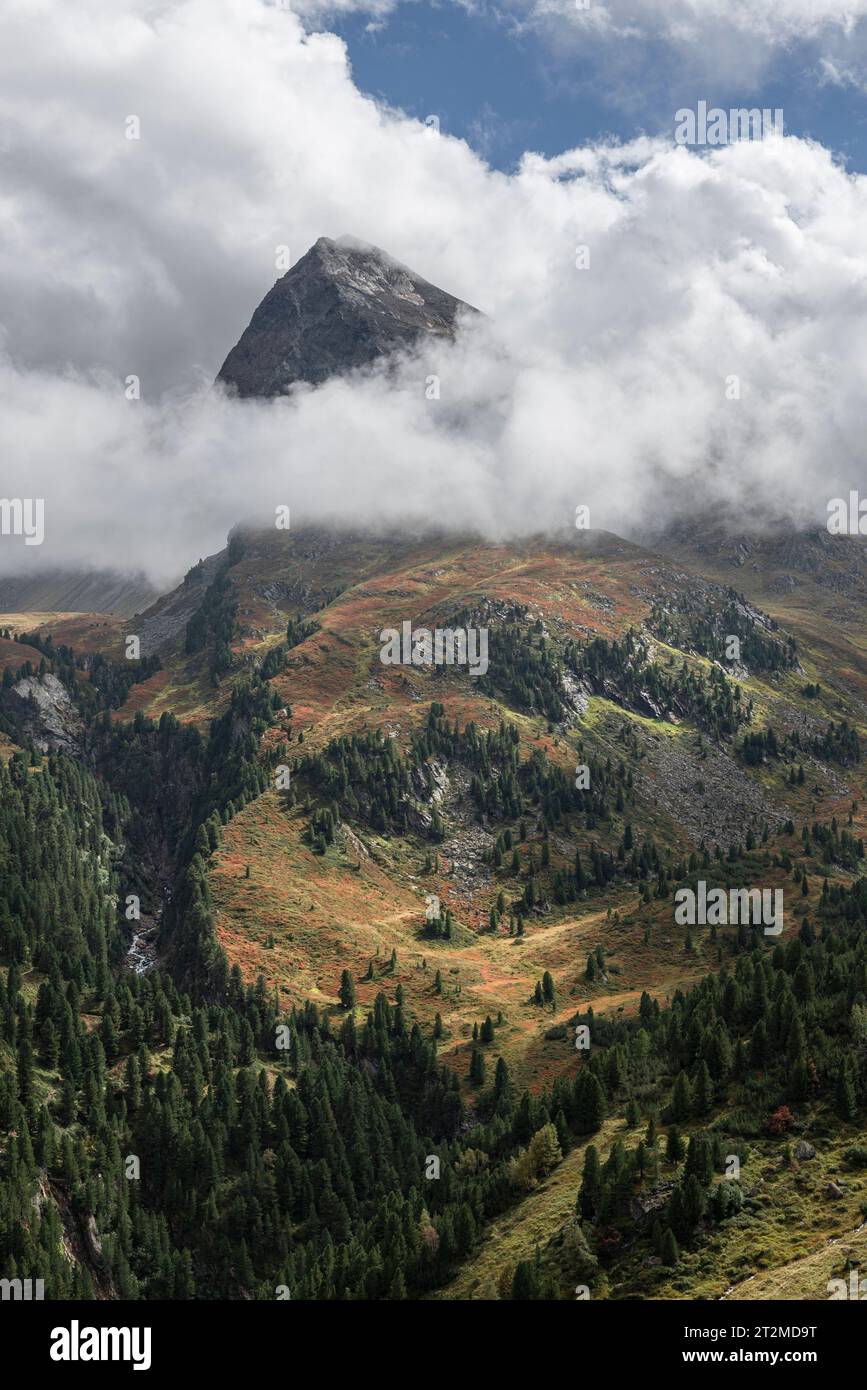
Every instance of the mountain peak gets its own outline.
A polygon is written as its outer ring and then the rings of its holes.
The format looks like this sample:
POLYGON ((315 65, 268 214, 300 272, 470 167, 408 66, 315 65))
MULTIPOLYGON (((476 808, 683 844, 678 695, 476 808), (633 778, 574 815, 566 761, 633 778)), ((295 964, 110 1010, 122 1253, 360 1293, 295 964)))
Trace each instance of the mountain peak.
POLYGON ((427 336, 454 338, 460 315, 479 311, 427 281, 380 249, 346 235, 335 240, 323 236, 278 280, 259 305, 243 335, 221 366, 217 379, 241 397, 271 397, 285 393, 293 383, 302 381, 314 384, 372 362, 427 336))

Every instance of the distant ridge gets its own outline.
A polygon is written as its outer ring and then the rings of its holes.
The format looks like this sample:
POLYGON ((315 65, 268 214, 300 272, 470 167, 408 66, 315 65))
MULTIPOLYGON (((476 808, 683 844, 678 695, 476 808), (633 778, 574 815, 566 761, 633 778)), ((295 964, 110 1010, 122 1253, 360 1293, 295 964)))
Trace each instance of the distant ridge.
POLYGON ((118 613, 127 617, 142 611, 158 598, 158 592, 143 574, 121 574, 113 571, 71 572, 57 570, 26 576, 0 576, 0 613, 25 612, 73 612, 118 613))

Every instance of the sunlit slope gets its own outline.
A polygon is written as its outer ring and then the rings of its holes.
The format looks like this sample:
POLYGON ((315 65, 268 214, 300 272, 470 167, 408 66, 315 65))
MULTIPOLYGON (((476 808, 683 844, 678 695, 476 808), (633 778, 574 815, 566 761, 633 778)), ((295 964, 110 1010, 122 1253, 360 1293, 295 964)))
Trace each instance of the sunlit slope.
MULTIPOLYGON (((539 753, 571 779, 578 763, 596 759, 624 765, 633 776, 629 803, 588 830, 581 818, 548 834, 548 865, 542 870, 544 826, 537 806, 514 829, 516 859, 495 870, 486 859, 502 828, 471 804, 468 771, 458 765, 443 769, 444 839, 433 845, 419 824, 398 836, 346 818, 323 855, 311 851, 308 824, 317 799, 301 777, 294 800, 272 791, 240 812, 224 830, 222 848, 213 856, 211 880, 222 942, 249 979, 261 973, 288 1005, 313 998, 336 1009, 343 970, 354 979, 360 1020, 378 990, 402 993, 408 1018, 429 1031, 440 1014, 442 1056, 467 1075, 475 1025, 501 1016, 488 1056, 505 1055, 519 1082, 538 1088, 575 1062, 566 1025, 579 1006, 603 1011, 634 1010, 644 989, 664 999, 718 963, 718 947, 705 932, 689 935, 673 923, 671 900, 642 902, 640 882, 619 878, 603 891, 590 887, 573 903, 557 905, 548 889, 554 874, 570 872, 577 851, 586 863, 594 845, 615 856, 628 821, 638 842, 652 838, 671 862, 705 845, 727 848, 752 828, 757 845, 750 872, 768 886, 785 886, 786 874, 763 861, 762 830, 770 828, 773 848, 787 844, 784 822, 853 813, 852 832, 862 832, 863 772, 804 755, 808 777, 791 786, 788 763, 746 766, 729 741, 703 737, 689 718, 655 717, 593 691, 573 700, 560 721, 518 706, 501 690, 483 691, 467 673, 381 664, 379 633, 408 619, 416 625, 448 625, 460 613, 480 614, 491 628, 518 613, 524 626, 541 623, 551 647, 648 630, 654 605, 674 600, 710 608, 725 601, 724 589, 688 575, 681 566, 611 537, 505 547, 443 538, 395 542, 312 534, 255 536, 229 572, 239 598, 233 648, 238 668, 214 689, 178 644, 165 654, 166 669, 133 692, 129 707, 184 712, 195 685, 202 714, 220 707, 233 683, 285 640, 287 623, 305 621, 314 629, 287 652, 285 669, 271 678, 286 713, 264 737, 265 749, 287 743, 290 767, 341 737, 378 730, 405 750, 424 727, 433 701, 443 705, 447 721, 496 731, 502 720, 517 730, 520 763, 539 753), (545 904, 529 914, 523 936, 508 934, 508 906, 520 900, 533 864, 545 904), (454 914, 452 940, 433 940, 424 933, 428 894, 454 914), (539 1008, 532 996, 546 970, 555 982, 555 1007, 539 1008), (588 983, 585 961, 599 945, 607 956, 604 977, 588 983), (495 930, 489 920, 501 894, 508 905, 495 930)), ((790 671, 739 673, 738 682, 755 707, 750 728, 819 729, 844 715, 862 728, 858 703, 830 685, 808 699, 803 686, 821 670, 807 640, 790 671)), ((709 669, 707 657, 652 636, 652 659, 663 668, 709 669)), ((805 910, 822 886, 816 879, 798 910, 805 910)))

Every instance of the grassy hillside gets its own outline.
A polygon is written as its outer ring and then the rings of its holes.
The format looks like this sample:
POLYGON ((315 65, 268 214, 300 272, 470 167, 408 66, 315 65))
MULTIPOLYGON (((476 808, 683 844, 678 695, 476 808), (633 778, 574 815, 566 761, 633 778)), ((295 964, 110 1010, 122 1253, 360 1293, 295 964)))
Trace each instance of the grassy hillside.
MULTIPOLYGON (((741 567, 719 548, 667 543, 664 556, 607 536, 505 546, 441 537, 395 541, 312 533, 241 535, 135 621, 69 614, 0 617, 17 632, 40 634, 40 649, 7 642, 0 657, 39 662, 47 633, 85 657, 123 663, 124 639, 134 629, 161 668, 132 684, 105 717, 118 727, 170 715, 207 735, 212 719, 229 717, 232 692, 257 671, 267 680, 275 712, 259 733, 258 755, 271 787, 230 810, 206 859, 218 941, 248 983, 259 979, 287 1012, 311 999, 340 1028, 348 1013, 340 994, 348 974, 359 1028, 383 991, 455 1074, 471 1115, 503 1058, 514 1087, 543 1097, 576 1081, 587 1061, 574 1047, 574 1024, 591 1010, 598 1025, 629 1025, 645 996, 671 1007, 709 973, 785 945, 828 917, 828 894, 843 893, 863 874, 867 650, 865 559, 843 539, 823 569, 813 540, 753 552, 741 567), (673 891, 702 877, 722 886, 784 890, 783 932, 769 941, 729 925, 685 927, 674 922, 673 891), (380 632, 408 620, 418 627, 486 626, 493 657, 484 679, 456 670, 381 664, 380 632), (388 748, 405 787, 386 815, 366 778, 388 748), (577 768, 591 768, 591 789, 576 795, 577 768), (487 1083, 471 1076, 475 1053, 483 1057, 487 1083), (276 765, 290 769, 289 788, 274 784, 276 765), (742 647, 736 658, 725 649, 733 630, 742 647)), ((742 1208, 663 1263, 641 1221, 599 1253, 593 1297, 737 1297, 748 1281, 754 1297, 819 1297, 835 1261, 857 1256, 867 1182, 846 1157, 858 1139, 858 1122, 844 1123, 827 1102, 806 1095, 794 1110, 791 1135, 772 1137, 754 1105, 745 1144, 742 1208), (817 1157, 799 1165, 784 1147, 803 1136, 815 1144, 817 1157), (841 1197, 820 1195, 845 1174, 841 1197)), ((562 1297, 570 1295, 560 1243, 574 1216, 587 1135, 540 1182, 493 1220, 443 1297, 497 1297, 504 1271, 534 1260, 562 1297)), ((603 1163, 620 1137, 632 1147, 652 1116, 659 1118, 654 1181, 665 1193, 684 1177, 683 1161, 665 1158, 666 1085, 660 1079, 641 1096, 616 1086, 594 1143, 603 1163)), ((738 1132, 738 1087, 718 1087, 710 1109, 682 1135, 738 1132)))

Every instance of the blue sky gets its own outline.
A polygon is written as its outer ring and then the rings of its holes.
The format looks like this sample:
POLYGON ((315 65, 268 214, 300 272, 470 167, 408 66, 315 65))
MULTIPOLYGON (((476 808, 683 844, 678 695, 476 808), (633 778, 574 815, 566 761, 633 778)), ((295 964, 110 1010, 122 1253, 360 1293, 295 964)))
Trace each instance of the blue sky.
MULTIPOLYGON (((438 114, 443 131, 461 137, 498 169, 511 170, 526 149, 553 156, 569 148, 610 135, 626 140, 640 133, 671 132, 675 110, 705 100, 711 105, 783 107, 786 132, 814 138, 844 157, 849 170, 867 172, 867 104, 863 90, 851 81, 831 81, 821 63, 823 48, 814 33, 765 46, 756 72, 758 44, 747 34, 732 36, 732 50, 717 64, 711 35, 678 47, 663 31, 603 44, 574 38, 574 29, 561 31, 569 41, 561 44, 551 27, 520 26, 486 10, 469 10, 449 2, 438 5, 410 0, 373 25, 366 13, 329 17, 326 26, 346 40, 357 87, 417 117, 438 114), (743 76, 737 48, 744 41, 743 76)), ((861 20, 849 40, 833 29, 824 31, 839 67, 861 53, 861 20)))

